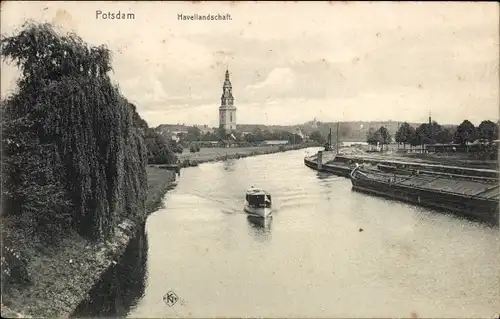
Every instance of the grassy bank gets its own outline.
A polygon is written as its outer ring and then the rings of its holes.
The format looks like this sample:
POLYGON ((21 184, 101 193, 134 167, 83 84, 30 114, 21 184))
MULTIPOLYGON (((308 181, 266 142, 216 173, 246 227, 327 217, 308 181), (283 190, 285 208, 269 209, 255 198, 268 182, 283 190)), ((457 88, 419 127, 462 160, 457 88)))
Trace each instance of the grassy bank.
POLYGON ((299 145, 270 146, 254 147, 230 148, 202 148, 198 153, 191 153, 186 149, 179 157, 182 167, 195 166, 202 163, 211 162, 222 161, 230 159, 237 159, 252 156, 262 155, 282 152, 307 148, 315 145, 304 144, 299 145))
MULTIPOLYGON (((2 284, 2 317, 9 317, 55 317, 68 316, 86 295, 107 268, 122 254, 141 221, 122 220, 116 228, 114 237, 102 244, 92 244, 72 230, 58 246, 48 246, 42 242, 33 241, 31 234, 26 231, 27 227, 23 227, 23 221, 10 218, 2 218, 2 230, 3 244, 14 243, 13 245, 27 263, 27 269, 32 281, 31 285, 15 284, 2 284)), ((146 213, 142 218, 142 222, 152 212, 158 208, 165 193, 176 179, 173 172, 155 167, 147 167, 148 181, 148 194, 146 204, 146 213)))

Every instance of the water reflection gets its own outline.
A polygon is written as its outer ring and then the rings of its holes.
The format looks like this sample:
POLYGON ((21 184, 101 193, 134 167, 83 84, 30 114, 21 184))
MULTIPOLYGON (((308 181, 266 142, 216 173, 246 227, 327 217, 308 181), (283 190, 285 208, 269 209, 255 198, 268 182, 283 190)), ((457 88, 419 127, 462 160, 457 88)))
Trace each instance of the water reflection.
POLYGON ((330 173, 321 172, 317 172, 316 176, 317 176, 318 179, 322 180, 326 180, 333 177, 335 176, 330 173))
POLYGON ((266 218, 256 216, 248 215, 247 216, 247 220, 249 224, 251 233, 259 240, 269 240, 271 237, 271 232, 272 216, 270 216, 266 218))
POLYGON ((70 317, 124 317, 129 313, 130 309, 136 306, 139 300, 144 295, 147 272, 147 263, 148 239, 145 230, 145 225, 142 225, 136 235, 130 242, 123 256, 115 266, 111 266, 103 275, 100 281, 93 287, 89 293, 90 298, 81 302, 70 317))
POLYGON ((236 161, 234 160, 228 160, 223 162, 223 167, 224 171, 233 172, 235 168, 236 161))

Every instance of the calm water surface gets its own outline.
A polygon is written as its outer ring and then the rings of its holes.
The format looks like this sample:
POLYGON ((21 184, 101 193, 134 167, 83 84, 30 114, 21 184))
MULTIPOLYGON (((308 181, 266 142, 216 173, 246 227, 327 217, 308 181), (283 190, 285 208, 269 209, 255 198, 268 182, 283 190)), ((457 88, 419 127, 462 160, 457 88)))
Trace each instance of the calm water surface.
POLYGON ((500 311, 499 298, 499 230, 408 205, 353 192, 349 179, 319 174, 303 165, 303 157, 314 150, 301 150, 218 163, 206 164, 183 170, 178 186, 166 195, 164 208, 151 215, 146 226, 149 245, 145 291, 135 307, 130 310, 129 317, 243 317, 410 317, 413 312, 421 317, 491 317, 500 311), (274 217, 266 223, 248 217, 242 210, 245 190, 251 185, 261 186, 273 193, 274 217), (161 299, 172 289, 181 299, 170 308, 161 299))

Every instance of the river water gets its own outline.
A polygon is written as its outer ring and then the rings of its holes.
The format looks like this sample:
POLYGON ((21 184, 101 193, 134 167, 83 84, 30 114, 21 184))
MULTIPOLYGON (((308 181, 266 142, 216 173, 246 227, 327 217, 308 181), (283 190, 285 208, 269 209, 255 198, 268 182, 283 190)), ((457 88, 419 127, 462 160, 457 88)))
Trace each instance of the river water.
POLYGON ((319 173, 304 166, 303 157, 315 151, 310 149, 247 158, 220 163, 210 163, 182 170, 178 186, 166 195, 164 208, 151 215, 146 224, 148 248, 144 288, 137 300, 126 309, 129 317, 395 317, 491 317, 500 311, 499 229, 451 216, 351 191, 349 179, 319 173), (265 223, 258 219, 249 219, 242 209, 245 190, 252 185, 261 186, 273 194, 274 217, 265 223), (171 290, 180 298, 173 306, 168 306, 162 299, 171 290))

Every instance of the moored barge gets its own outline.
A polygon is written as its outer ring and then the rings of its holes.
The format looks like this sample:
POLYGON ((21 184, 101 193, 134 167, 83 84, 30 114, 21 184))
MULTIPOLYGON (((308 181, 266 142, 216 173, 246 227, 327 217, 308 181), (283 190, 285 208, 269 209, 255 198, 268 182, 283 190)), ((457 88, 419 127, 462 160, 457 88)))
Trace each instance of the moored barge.
POLYGON ((349 178, 351 172, 354 167, 354 163, 350 164, 341 162, 336 162, 335 159, 329 159, 324 156, 323 152, 318 152, 318 154, 313 156, 304 158, 304 164, 308 167, 318 171, 332 173, 332 174, 349 178))
POLYGON ((360 165, 351 171, 350 176, 353 190, 428 207, 439 210, 450 211, 465 217, 484 221, 498 225, 499 221, 499 196, 500 192, 498 180, 479 180, 466 177, 461 178, 439 175, 426 175, 415 172, 407 174, 367 169, 360 165))

